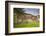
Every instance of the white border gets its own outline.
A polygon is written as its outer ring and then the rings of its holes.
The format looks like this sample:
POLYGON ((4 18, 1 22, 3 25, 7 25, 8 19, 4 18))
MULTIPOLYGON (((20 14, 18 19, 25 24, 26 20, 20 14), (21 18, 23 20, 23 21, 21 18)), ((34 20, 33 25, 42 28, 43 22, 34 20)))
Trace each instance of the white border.
POLYGON ((27 4, 15 3, 9 3, 9 12, 10 22, 9 26, 10 25, 9 29, 9 33, 15 33, 22 32, 26 32, 39 31, 43 31, 43 22, 42 24, 43 20, 43 5, 39 5, 35 4, 36 5, 32 4, 27 4), (39 8, 40 10, 40 27, 37 27, 33 28, 35 27, 31 28, 13 28, 13 8, 39 8))

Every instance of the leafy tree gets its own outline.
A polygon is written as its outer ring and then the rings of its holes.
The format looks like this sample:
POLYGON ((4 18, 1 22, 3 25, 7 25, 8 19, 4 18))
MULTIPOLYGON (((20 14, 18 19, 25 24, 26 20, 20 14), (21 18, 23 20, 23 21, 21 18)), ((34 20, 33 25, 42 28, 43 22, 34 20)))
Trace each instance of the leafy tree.
POLYGON ((16 20, 17 22, 18 24, 19 22, 19 18, 21 17, 22 22, 23 22, 23 18, 21 16, 24 16, 24 12, 22 8, 14 8, 14 13, 17 17, 18 18, 13 17, 18 20, 16 20))

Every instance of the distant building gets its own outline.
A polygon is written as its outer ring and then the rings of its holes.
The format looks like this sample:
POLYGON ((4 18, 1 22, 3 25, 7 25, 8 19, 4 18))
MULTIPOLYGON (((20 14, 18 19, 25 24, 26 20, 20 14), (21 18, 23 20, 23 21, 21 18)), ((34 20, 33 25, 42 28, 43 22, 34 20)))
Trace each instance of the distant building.
MULTIPOLYGON (((19 16, 18 21, 17 22, 21 23, 25 21, 29 22, 34 21, 39 21, 40 17, 39 15, 35 16, 31 14, 28 14, 24 13, 24 15, 19 16)), ((16 18, 17 18, 17 17, 16 16, 16 18)))

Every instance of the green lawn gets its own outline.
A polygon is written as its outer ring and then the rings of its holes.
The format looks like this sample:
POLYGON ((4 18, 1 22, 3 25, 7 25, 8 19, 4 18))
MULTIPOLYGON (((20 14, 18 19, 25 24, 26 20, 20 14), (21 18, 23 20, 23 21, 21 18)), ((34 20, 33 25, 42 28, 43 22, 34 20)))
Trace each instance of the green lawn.
POLYGON ((35 27, 39 27, 39 22, 33 21, 34 22, 27 23, 15 24, 14 23, 14 28, 26 28, 35 27))
POLYGON ((26 28, 30 27, 28 28, 33 27, 39 27, 40 26, 40 22, 35 21, 31 21, 30 19, 30 21, 24 20, 24 23, 18 24, 15 23, 16 21, 16 16, 14 16, 14 24, 14 28, 26 28))

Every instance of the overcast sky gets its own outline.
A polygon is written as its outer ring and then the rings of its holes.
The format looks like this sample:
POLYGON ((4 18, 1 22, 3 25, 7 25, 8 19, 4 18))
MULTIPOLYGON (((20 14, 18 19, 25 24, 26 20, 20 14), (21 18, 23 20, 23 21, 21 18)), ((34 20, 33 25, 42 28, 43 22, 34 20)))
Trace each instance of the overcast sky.
POLYGON ((39 15, 39 9, 33 8, 25 8, 23 9, 25 13, 31 14, 37 16, 35 15, 39 15))

